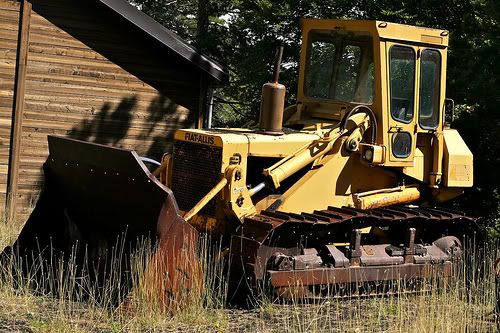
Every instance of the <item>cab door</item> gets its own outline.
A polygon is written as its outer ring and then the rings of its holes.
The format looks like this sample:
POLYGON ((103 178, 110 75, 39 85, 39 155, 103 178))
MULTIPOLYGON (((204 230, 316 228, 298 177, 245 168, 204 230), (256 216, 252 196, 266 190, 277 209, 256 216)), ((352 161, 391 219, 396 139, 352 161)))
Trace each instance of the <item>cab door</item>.
POLYGON ((393 42, 387 42, 386 46, 387 54, 388 113, 387 111, 388 123, 387 141, 389 146, 388 153, 389 158, 386 165, 391 166, 412 166, 416 144, 417 118, 418 103, 416 94, 418 66, 417 56, 418 54, 418 47, 409 45, 405 45, 393 42))

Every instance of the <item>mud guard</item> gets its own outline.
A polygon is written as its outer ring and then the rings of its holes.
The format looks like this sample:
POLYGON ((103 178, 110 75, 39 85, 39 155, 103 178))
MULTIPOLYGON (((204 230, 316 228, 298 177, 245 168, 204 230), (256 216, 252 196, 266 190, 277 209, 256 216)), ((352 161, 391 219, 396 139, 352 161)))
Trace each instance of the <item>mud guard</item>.
POLYGON ((45 183, 40 199, 12 248, 21 255, 31 256, 33 252, 45 255, 49 253, 69 253, 73 251, 77 264, 82 264, 85 259, 91 262, 101 260, 122 242, 126 249, 133 248, 145 237, 158 237, 159 241, 146 270, 145 278, 150 280, 141 282, 148 284, 154 283, 156 296, 164 306, 179 308, 192 292, 201 288, 201 267, 197 257, 197 231, 181 217, 172 191, 157 180, 140 160, 136 152, 57 136, 48 136, 49 150, 50 154, 44 166, 45 183))

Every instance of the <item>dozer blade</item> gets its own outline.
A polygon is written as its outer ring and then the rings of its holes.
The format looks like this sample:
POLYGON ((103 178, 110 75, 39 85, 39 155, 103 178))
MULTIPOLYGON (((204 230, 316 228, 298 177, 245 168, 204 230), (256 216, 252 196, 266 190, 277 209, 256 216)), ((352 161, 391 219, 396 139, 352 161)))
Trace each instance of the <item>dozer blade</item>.
MULTIPOLYGON (((141 283, 150 287, 150 297, 154 297, 167 307, 179 308, 193 291, 198 290, 201 284, 201 271, 196 251, 198 232, 181 217, 173 193, 153 176, 140 160, 136 152, 62 137, 48 136, 50 156, 44 165, 45 182, 41 196, 33 212, 26 223, 13 247, 21 255, 31 256, 32 251, 43 255, 72 252, 80 268, 86 260, 94 268, 96 262, 109 260, 112 251, 121 246, 125 249, 132 249, 145 237, 159 237, 158 245, 154 250, 141 283)), ((105 273, 98 271, 99 279, 107 278, 105 273)))

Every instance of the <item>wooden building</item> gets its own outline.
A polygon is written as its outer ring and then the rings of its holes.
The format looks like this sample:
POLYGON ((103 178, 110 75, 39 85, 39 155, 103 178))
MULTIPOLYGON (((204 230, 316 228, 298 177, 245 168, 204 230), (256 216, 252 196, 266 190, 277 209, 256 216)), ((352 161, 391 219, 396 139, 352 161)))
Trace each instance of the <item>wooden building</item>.
POLYGON ((123 0, 0 0, 0 208, 4 213, 10 206, 17 216, 24 217, 33 205, 43 180, 42 166, 48 155, 46 135, 55 134, 136 150, 139 154, 157 159, 168 149, 173 132, 178 128, 202 126, 207 109, 207 99, 213 86, 225 83, 228 79, 227 73, 216 63, 198 53, 173 33, 123 0))

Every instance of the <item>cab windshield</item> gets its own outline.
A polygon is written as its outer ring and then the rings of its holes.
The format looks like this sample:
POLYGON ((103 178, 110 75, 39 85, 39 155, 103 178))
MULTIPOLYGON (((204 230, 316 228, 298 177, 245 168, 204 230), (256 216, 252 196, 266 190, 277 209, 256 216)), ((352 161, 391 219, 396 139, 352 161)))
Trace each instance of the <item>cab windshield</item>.
POLYGON ((310 32, 308 50, 308 61, 306 69, 305 85, 304 90, 306 96, 315 98, 339 101, 371 104, 374 97, 374 70, 372 44, 372 37, 365 35, 356 35, 351 32, 339 31, 315 30, 310 32))

